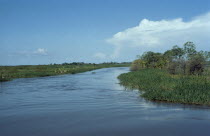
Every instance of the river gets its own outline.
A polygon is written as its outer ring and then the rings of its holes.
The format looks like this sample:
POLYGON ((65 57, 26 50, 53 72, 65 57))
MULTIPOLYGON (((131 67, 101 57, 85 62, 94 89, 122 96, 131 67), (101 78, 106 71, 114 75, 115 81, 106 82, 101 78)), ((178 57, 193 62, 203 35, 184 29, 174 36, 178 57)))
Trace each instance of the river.
POLYGON ((138 91, 126 90, 118 84, 117 75, 128 72, 128 68, 124 67, 122 68, 106 68, 83 73, 46 77, 30 78, 16 79, 12 81, 0 83, 0 135, 3 136, 141 136, 210 136, 210 107, 198 106, 176 104, 156 103, 147 101, 140 97, 138 91))

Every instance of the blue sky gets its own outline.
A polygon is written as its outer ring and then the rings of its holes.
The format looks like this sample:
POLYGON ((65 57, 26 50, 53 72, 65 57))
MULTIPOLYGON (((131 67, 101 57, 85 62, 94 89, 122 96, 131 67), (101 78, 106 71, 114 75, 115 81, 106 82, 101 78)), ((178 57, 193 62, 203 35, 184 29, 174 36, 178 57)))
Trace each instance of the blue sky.
POLYGON ((162 52, 177 44, 181 46, 185 42, 189 40, 195 42, 199 50, 209 50, 210 44, 208 36, 210 33, 209 18, 210 20, 210 0, 121 0, 0 0, 0 65, 10 65, 43 64, 70 62, 78 61, 83 62, 92 62, 96 63, 110 61, 115 61, 119 62, 126 61, 131 61, 135 59, 137 55, 149 50, 162 52))

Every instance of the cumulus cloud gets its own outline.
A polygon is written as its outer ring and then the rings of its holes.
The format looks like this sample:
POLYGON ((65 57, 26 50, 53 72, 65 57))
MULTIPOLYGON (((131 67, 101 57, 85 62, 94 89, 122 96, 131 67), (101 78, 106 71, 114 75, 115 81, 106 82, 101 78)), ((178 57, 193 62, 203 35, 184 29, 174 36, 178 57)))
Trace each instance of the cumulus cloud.
POLYGON ((106 54, 99 52, 95 54, 94 53, 93 57, 101 59, 105 59, 107 57, 106 54))
POLYGON ((174 19, 170 20, 166 20, 154 21, 146 19, 141 20, 138 26, 133 27, 117 33, 115 34, 110 38, 106 40, 109 44, 115 45, 115 51, 114 51, 112 56, 114 57, 118 57, 122 48, 129 47, 145 49, 164 48, 170 47, 176 44, 182 44, 188 41, 192 41, 197 43, 200 44, 206 45, 210 43, 209 41, 210 35, 209 37, 210 31, 210 12, 206 13, 206 14, 192 18, 191 20, 186 22, 181 18, 174 19))

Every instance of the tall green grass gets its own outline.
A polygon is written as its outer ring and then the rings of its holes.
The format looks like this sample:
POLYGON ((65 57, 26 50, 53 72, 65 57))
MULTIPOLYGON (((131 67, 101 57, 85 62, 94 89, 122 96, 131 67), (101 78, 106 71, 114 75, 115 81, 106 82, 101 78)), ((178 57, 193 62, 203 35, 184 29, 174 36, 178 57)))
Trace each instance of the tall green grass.
POLYGON ((134 89, 138 89, 142 91, 142 96, 147 99, 149 100, 156 101, 163 101, 179 103, 195 104, 199 104, 210 105, 210 80, 209 75, 201 76, 192 76, 174 75, 170 75, 167 71, 158 69, 143 69, 138 71, 122 74, 118 77, 120 81, 120 84, 128 88, 134 89))
POLYGON ((122 67, 131 65, 129 64, 79 64, 81 65, 76 64, 74 65, 35 65, 17 66, 0 66, 0 82, 4 81, 8 81, 15 78, 25 78, 38 77, 51 76, 65 74, 73 74, 88 71, 102 68, 115 67, 122 67))

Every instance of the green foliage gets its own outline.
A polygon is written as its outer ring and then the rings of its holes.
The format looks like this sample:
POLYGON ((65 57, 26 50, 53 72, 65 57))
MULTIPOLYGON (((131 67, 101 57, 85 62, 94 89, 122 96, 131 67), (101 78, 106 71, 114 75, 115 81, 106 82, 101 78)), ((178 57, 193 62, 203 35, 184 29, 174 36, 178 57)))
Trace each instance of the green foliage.
POLYGON ((201 75, 203 72, 207 61, 209 60, 210 56, 210 52, 204 51, 196 51, 196 47, 194 43, 192 42, 186 42, 183 46, 183 48, 180 48, 180 47, 176 45, 170 50, 168 50, 163 53, 157 53, 149 51, 150 52, 145 52, 143 55, 139 56, 140 60, 138 59, 134 61, 131 67, 131 70, 138 70, 142 68, 145 68, 145 66, 148 68, 155 68, 164 69, 162 68, 168 69, 168 71, 172 74, 191 74, 201 75), (135 63, 138 61, 144 62, 144 65, 140 64, 142 65, 135 63))
POLYGON ((210 105, 210 82, 209 80, 210 76, 203 76, 185 75, 187 76, 179 75, 170 75, 166 70, 154 69, 143 69, 138 71, 122 74, 118 77, 120 81, 120 84, 123 85, 128 88, 134 89, 138 89, 142 91, 143 91, 142 96, 147 99, 149 100, 158 101, 163 101, 180 103, 195 104, 201 104, 210 105))
POLYGON ((1 70, 0 73, 0 82, 8 81, 11 80, 10 74, 5 70, 1 70))
POLYGON ((147 99, 157 101, 164 101, 184 103, 197 104, 203 104, 210 105, 210 66, 210 61, 209 63, 210 56, 210 52, 204 51, 196 51, 196 45, 192 42, 186 42, 182 48, 176 45, 172 49, 168 50, 164 53, 146 52, 136 60, 132 63, 131 68, 134 72, 123 74, 118 77, 121 84, 128 88, 133 88, 141 90, 144 92, 142 96, 147 99))
POLYGON ((196 47, 194 43, 192 42, 186 42, 184 45, 184 50, 187 57, 189 58, 193 55, 196 54, 197 50, 196 52, 196 47))
POLYGON ((157 53, 149 51, 150 52, 146 52, 141 56, 141 60, 142 60, 144 61, 147 68, 151 67, 154 68, 162 68, 163 64, 164 66, 163 55, 161 53, 157 53))
POLYGON ((176 59, 178 60, 169 62, 167 69, 170 74, 184 74, 185 76, 186 70, 186 62, 182 59, 176 59))
POLYGON ((135 71, 141 69, 141 68, 145 68, 145 62, 143 60, 139 59, 138 59, 134 61, 133 61, 130 68, 131 71, 135 71))
POLYGON ((176 59, 180 59, 185 53, 185 51, 181 48, 178 46, 177 45, 173 46, 173 48, 171 50, 171 56, 176 59))
POLYGON ((8 81, 15 78, 23 78, 40 77, 51 76, 65 74, 73 74, 88 71, 102 68, 113 67, 117 67, 130 66, 130 64, 129 63, 113 64, 115 63, 97 64, 88 64, 75 62, 73 63, 65 63, 61 65, 60 64, 46 65, 34 65, 16 66, 0 66, 0 82, 4 81, 8 81))
POLYGON ((192 76, 193 73, 193 75, 198 74, 196 75, 201 75, 203 73, 205 65, 206 59, 205 61, 205 56, 201 53, 197 53, 192 56, 190 58, 187 64, 187 68, 190 70, 188 70, 192 76))

